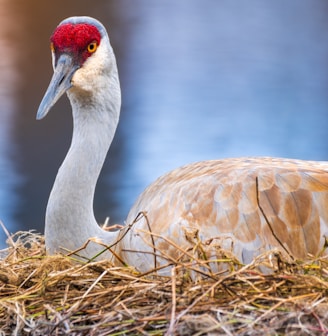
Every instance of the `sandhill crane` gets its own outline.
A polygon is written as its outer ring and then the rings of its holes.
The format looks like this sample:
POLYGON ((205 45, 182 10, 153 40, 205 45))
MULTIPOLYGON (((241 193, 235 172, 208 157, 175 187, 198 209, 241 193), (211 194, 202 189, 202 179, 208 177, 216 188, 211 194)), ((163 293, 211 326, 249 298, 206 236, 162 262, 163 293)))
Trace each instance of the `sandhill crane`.
POLYGON ((61 22, 51 36, 51 49, 54 74, 37 113, 37 119, 42 119, 61 96, 66 92, 72 106, 73 118, 73 137, 68 153, 59 170, 50 195, 46 212, 45 232, 46 248, 49 254, 65 251, 73 251, 85 246, 78 252, 81 257, 91 258, 104 249, 100 242, 110 247, 114 254, 108 250, 97 258, 111 258, 116 264, 123 261, 144 272, 154 266, 154 252, 159 253, 155 267, 165 263, 170 257, 177 258, 180 252, 192 246, 196 240, 230 249, 243 262, 247 263, 257 254, 273 248, 277 248, 295 258, 305 258, 309 254, 327 253, 325 240, 328 235, 328 162, 318 162, 271 158, 247 158, 216 160, 193 163, 172 171, 156 180, 141 194, 127 216, 126 224, 135 223, 117 232, 109 232, 99 227, 95 219, 93 208, 95 186, 118 124, 121 100, 119 80, 115 57, 105 28, 99 21, 89 17, 71 17, 61 22), (145 214, 135 220, 139 213, 145 214))

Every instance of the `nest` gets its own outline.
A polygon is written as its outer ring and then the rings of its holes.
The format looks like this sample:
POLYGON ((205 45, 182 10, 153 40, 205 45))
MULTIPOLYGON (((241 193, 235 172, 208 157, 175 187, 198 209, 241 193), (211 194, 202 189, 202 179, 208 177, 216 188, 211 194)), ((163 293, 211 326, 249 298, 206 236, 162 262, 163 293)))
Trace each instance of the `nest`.
POLYGON ((21 232, 8 240, 8 246, 0 260, 0 335, 202 335, 261 335, 266 334, 311 335, 328 334, 328 256, 310 257, 307 261, 299 262, 285 260, 279 252, 273 251, 261 255, 248 265, 241 265, 234 257, 222 254, 222 258, 216 262, 225 264, 227 271, 206 275, 203 270, 200 277, 191 277, 199 263, 204 271, 204 259, 172 263, 171 276, 158 276, 155 270, 142 275, 130 267, 115 267, 107 261, 81 263, 68 256, 46 256, 43 236, 28 232, 21 232), (273 270, 269 274, 262 273, 259 269, 269 267, 273 270))

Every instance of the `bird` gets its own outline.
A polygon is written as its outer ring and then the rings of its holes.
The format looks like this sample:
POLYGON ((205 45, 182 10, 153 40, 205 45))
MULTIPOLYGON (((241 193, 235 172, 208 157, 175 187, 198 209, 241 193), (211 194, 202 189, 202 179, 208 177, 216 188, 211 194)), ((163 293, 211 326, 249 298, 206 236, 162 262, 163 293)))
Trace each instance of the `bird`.
POLYGON ((174 262, 190 257, 202 245, 210 261, 215 259, 215 252, 221 249, 231 252, 241 263, 248 264, 262 252, 276 250, 293 259, 305 259, 310 256, 327 255, 328 219, 328 162, 266 157, 246 157, 211 160, 191 163, 164 174, 147 187, 137 199, 127 215, 123 229, 112 231, 100 227, 95 218, 93 204, 96 184, 119 121, 121 102, 121 89, 115 56, 105 26, 96 19, 84 16, 66 18, 56 27, 50 38, 50 46, 54 73, 37 112, 37 120, 44 118, 60 97, 66 93, 71 104, 73 117, 73 134, 68 152, 58 171, 47 205, 45 219, 45 246, 48 254, 75 252, 78 257, 88 261, 107 259, 118 265, 130 265, 142 273, 156 268, 166 275, 174 262))

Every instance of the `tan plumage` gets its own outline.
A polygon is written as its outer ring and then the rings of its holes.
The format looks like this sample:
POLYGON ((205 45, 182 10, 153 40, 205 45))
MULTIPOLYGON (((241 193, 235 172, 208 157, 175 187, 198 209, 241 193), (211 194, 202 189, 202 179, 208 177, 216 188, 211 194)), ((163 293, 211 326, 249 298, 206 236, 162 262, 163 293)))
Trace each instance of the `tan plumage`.
MULTIPOLYGON (((156 235, 162 235, 184 249, 192 245, 185 232, 198 230, 198 237, 204 242, 214 239, 212 243, 232 251, 244 263, 250 262, 254 256, 269 249, 276 248, 294 258, 306 258, 307 254, 316 255, 323 251, 325 240, 328 235, 328 163, 271 158, 242 158, 236 159, 217 160, 194 163, 177 169, 159 178, 142 193, 131 210, 126 223, 131 223, 139 212, 145 212, 149 223, 144 218, 135 223, 134 232, 130 236, 129 244, 132 249, 138 249, 138 231, 152 231, 155 245, 158 250, 170 251, 173 255, 177 252, 173 245, 167 243, 156 235)), ((135 258, 132 254, 126 253, 124 258, 135 258)), ((146 262, 152 262, 153 258, 149 257, 146 262)), ((147 234, 148 244, 152 244, 147 234)))

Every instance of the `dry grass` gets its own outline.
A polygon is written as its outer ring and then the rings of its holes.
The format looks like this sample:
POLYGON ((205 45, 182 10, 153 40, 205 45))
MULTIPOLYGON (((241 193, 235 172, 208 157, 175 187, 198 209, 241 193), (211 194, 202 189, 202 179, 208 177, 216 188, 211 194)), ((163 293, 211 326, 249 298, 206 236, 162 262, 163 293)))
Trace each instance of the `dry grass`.
MULTIPOLYGON (((310 258, 308 262, 292 263, 282 259, 279 253, 268 253, 259 257, 250 265, 240 265, 232 258, 223 259, 217 262, 225 263, 231 271, 225 273, 203 276, 193 281, 189 278, 191 263, 180 263, 172 267, 172 277, 157 276, 155 271, 146 275, 141 274, 128 267, 117 268, 105 261, 81 264, 65 256, 50 257, 45 255, 43 236, 27 232, 18 234, 8 242, 9 247, 0 262, 0 335, 213 335, 328 335, 328 257, 310 258), (263 274, 257 269, 264 265, 275 265, 275 271, 270 274, 263 274)), ((199 260, 194 260, 192 264, 194 269, 199 260)))

